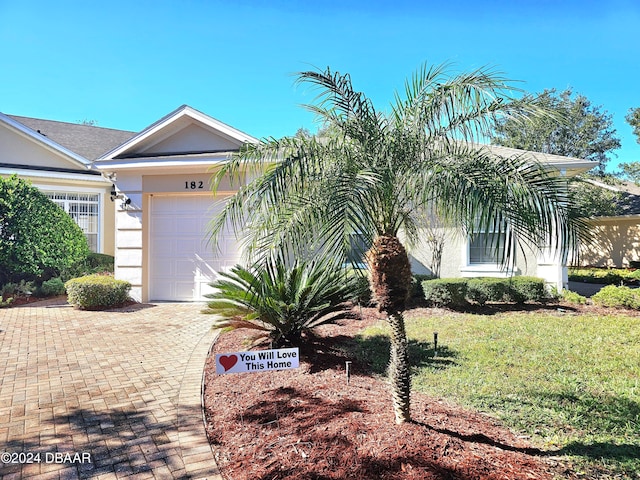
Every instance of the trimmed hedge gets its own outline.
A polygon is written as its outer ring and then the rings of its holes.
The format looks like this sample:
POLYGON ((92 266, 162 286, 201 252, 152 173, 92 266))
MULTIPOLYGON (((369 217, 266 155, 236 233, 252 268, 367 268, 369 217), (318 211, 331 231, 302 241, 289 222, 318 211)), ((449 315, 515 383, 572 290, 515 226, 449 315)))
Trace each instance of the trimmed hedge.
POLYGON ((501 278, 460 278, 429 280, 422 282, 425 298, 430 305, 459 307, 471 302, 484 305, 488 302, 507 302, 524 303, 528 301, 535 302, 540 302, 546 299, 544 280, 538 278, 521 276, 523 277, 501 278))
POLYGON ((452 279, 441 279, 427 280, 422 282, 422 286, 425 298, 430 305, 439 307, 448 306, 458 307, 463 306, 467 303, 466 297, 467 293, 467 284, 468 280, 463 278, 454 278, 452 279))
POLYGON ((640 270, 616 268, 570 268, 568 274, 569 281, 586 283, 590 283, 614 285, 618 285, 630 283, 637 283, 640 278, 640 270))
POLYGON ((411 298, 424 298, 423 282, 427 280, 432 280, 436 278, 432 275, 418 274, 412 274, 412 283, 410 293, 411 291, 411 298))
MULTIPOLYGON (((358 282, 357 295, 355 299, 356 303, 367 306, 372 305, 372 294, 370 288, 370 282, 367 272, 360 272, 352 271, 350 275, 358 275, 358 282)), ((417 299, 424 298, 424 293, 422 285, 423 281, 433 279, 435 278, 431 275, 415 274, 412 277, 412 282, 410 290, 410 298, 417 299)))
POLYGON ((112 277, 113 276, 95 274, 72 279, 66 282, 65 286, 67 291, 69 303, 81 309, 101 309, 113 307, 126 303, 129 299, 130 283, 122 280, 117 280, 112 277))
POLYGON ((545 286, 544 280, 536 277, 520 276, 509 279, 505 279, 509 284, 510 288, 508 291, 508 296, 512 299, 510 300, 517 303, 534 302, 541 302, 548 298, 547 292, 545 286))
POLYGON ((591 297, 593 302, 595 304, 607 307, 619 308, 640 309, 640 290, 631 288, 626 286, 620 286, 608 285, 591 297))

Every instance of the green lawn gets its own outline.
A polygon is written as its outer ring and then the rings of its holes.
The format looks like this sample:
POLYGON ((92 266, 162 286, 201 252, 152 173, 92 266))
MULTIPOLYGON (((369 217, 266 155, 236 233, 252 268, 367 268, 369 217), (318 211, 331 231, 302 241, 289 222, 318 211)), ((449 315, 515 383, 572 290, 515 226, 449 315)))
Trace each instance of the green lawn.
MULTIPOLYGON (((603 468, 612 475, 621 474, 635 479, 640 476, 640 318, 617 314, 602 316, 565 314, 505 313, 493 315, 446 313, 431 317, 407 316, 407 331, 412 347, 413 389, 492 414, 513 429, 528 434, 539 447, 567 456, 578 469, 603 468), (433 356, 433 331, 438 331, 438 356, 433 356)), ((359 355, 371 362, 378 373, 383 374, 387 359, 386 324, 366 330, 359 340, 359 355)))

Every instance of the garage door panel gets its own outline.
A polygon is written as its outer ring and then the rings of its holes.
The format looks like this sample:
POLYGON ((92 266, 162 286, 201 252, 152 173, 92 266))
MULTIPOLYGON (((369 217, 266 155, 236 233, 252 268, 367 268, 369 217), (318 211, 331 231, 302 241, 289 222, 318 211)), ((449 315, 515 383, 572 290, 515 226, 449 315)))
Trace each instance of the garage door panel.
POLYGON ((163 217, 159 217, 154 219, 155 223, 154 226, 154 233, 157 235, 172 236, 176 229, 176 223, 174 219, 170 218, 163 217))
POLYGON ((150 280, 149 295, 151 300, 167 300, 182 301, 205 300, 205 295, 214 291, 208 284, 216 280, 216 271, 227 270, 238 262, 240 257, 238 245, 233 235, 222 236, 218 250, 209 240, 209 223, 211 218, 222 206, 222 202, 217 202, 209 195, 176 195, 172 196, 152 196, 150 204, 150 243, 149 274, 150 280))
POLYGON ((155 259, 162 258, 171 258, 176 250, 174 243, 168 238, 164 239, 164 241, 157 241, 161 238, 156 236, 154 246, 155 246, 153 254, 155 259))
MULTIPOLYGON (((197 241, 197 239, 189 238, 180 238, 175 241, 174 253, 178 255, 186 254, 186 252, 193 252, 195 253, 201 250, 200 246, 200 242, 197 241)), ((186 230, 178 230, 178 235, 180 231, 184 232, 186 230)))
POLYGON ((163 277, 175 276, 176 270, 170 261, 160 261, 154 263, 154 271, 155 275, 159 277, 158 279, 159 281, 168 282, 168 280, 163 279, 163 277))

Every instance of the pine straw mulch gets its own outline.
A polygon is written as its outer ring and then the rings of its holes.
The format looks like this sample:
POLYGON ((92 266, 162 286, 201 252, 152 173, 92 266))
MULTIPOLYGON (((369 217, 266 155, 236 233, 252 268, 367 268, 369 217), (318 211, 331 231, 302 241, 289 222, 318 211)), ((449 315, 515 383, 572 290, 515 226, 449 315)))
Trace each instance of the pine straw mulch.
POLYGON ((342 322, 341 326, 326 326, 319 329, 311 347, 301 349, 300 369, 270 372, 215 375, 215 353, 246 351, 246 331, 239 330, 221 335, 213 348, 205 369, 204 401, 207 432, 224 480, 342 479, 357 480, 385 479, 404 480, 455 479, 535 479, 574 478, 574 474, 549 453, 533 447, 525 437, 512 432, 490 416, 464 409, 452 404, 414 392, 412 396, 412 423, 395 425, 388 386, 385 380, 372 375, 366 366, 347 356, 343 347, 363 328, 382 320, 374 310, 368 308, 361 319, 342 322), (352 361, 352 375, 348 385, 344 366, 347 360, 352 361))

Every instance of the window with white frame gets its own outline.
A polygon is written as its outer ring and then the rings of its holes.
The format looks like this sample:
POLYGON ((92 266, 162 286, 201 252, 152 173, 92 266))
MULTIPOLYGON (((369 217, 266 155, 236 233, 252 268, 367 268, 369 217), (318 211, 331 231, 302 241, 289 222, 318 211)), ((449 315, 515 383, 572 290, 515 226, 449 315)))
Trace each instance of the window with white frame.
POLYGON ((44 192, 49 198, 71 216, 81 229, 86 237, 91 251, 98 252, 99 246, 99 195, 88 193, 54 192, 44 192))
POLYGON ((496 232, 481 232, 473 235, 469 240, 469 265, 490 264, 500 264, 504 256, 506 236, 504 232, 500 233, 496 232))

